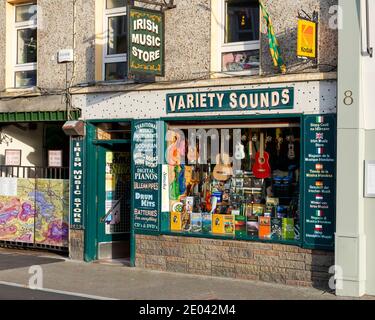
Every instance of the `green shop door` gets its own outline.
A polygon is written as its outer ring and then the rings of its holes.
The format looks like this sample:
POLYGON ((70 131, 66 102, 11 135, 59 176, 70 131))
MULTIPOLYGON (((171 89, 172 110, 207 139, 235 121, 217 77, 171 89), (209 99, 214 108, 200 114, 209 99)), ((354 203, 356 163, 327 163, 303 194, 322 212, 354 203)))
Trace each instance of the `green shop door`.
POLYGON ((120 144, 109 144, 97 145, 98 163, 97 184, 98 188, 97 201, 97 215, 99 224, 97 237, 98 241, 98 260, 105 259, 128 258, 130 255, 130 229, 131 191, 131 143, 122 143, 120 144))

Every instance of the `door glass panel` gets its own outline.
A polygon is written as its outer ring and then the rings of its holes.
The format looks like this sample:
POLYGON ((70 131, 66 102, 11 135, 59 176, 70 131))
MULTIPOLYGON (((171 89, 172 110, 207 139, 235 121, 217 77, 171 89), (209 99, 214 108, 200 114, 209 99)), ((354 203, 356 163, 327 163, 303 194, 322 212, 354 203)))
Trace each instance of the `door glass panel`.
POLYGON ((105 159, 106 163, 105 186, 105 210, 107 215, 105 231, 106 234, 113 234, 130 232, 130 182, 131 178, 130 173, 130 152, 106 151, 106 155, 105 159))

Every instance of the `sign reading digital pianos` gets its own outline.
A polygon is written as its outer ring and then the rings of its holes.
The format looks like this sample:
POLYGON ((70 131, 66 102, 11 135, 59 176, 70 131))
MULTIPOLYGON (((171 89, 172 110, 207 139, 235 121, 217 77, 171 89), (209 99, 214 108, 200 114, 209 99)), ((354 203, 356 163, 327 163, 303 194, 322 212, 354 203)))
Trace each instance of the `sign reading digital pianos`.
POLYGON ((164 15, 162 12, 139 8, 130 8, 129 13, 129 34, 130 38, 129 45, 129 73, 139 73, 163 76, 164 74, 164 15))
POLYGON ((134 173, 134 191, 133 195, 134 211, 134 227, 137 232, 147 231, 148 232, 159 232, 159 185, 158 146, 157 142, 158 132, 157 122, 153 121, 136 121, 134 125, 134 133, 133 137, 134 149, 133 155, 134 173))
POLYGON ((322 116, 305 116, 305 150, 304 154, 305 168, 305 215, 304 242, 309 246, 316 248, 329 248, 333 249, 334 243, 335 221, 335 210, 336 204, 335 197, 336 147, 336 115, 326 115, 322 116))

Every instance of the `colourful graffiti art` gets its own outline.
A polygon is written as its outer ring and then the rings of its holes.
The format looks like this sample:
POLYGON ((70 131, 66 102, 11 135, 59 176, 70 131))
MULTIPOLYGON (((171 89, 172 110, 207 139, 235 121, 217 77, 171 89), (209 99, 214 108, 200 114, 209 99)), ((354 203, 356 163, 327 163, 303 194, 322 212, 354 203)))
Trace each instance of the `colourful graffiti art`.
POLYGON ((69 228, 68 224, 69 214, 69 182, 66 180, 58 180, 40 179, 36 181, 33 179, 17 179, 17 196, 0 196, 0 240, 28 243, 33 243, 57 246, 62 246, 66 247, 68 244, 68 232, 69 228))

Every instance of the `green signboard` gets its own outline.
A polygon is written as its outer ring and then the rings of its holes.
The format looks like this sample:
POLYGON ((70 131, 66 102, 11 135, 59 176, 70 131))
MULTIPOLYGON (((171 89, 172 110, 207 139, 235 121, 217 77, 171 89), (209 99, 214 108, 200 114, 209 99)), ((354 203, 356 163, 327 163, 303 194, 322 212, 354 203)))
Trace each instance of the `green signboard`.
POLYGON ((305 215, 304 228, 304 242, 307 247, 325 249, 333 249, 334 245, 335 219, 336 197, 335 193, 336 187, 336 115, 321 115, 319 116, 305 116, 304 121, 305 133, 304 131, 305 142, 304 147, 305 179, 304 210, 305 215))
POLYGON ((162 76, 164 75, 164 15, 162 12, 139 8, 130 7, 129 12, 129 73, 139 73, 162 76))
POLYGON ((84 141, 82 137, 72 137, 71 140, 71 151, 70 180, 71 185, 70 190, 70 228, 73 229, 80 230, 84 229, 83 217, 84 209, 84 152, 84 141))
POLYGON ((158 139, 159 133, 157 121, 148 120, 134 121, 133 142, 133 179, 134 183, 133 190, 134 228, 137 233, 159 232, 159 188, 160 184, 159 180, 159 156, 158 139))
POLYGON ((294 88, 285 87, 287 88, 258 89, 252 90, 213 91, 205 92, 197 92, 178 94, 168 94, 166 98, 167 106, 167 113, 172 114, 176 114, 194 112, 212 112, 235 111, 250 111, 269 110, 290 109, 294 109, 294 88))

